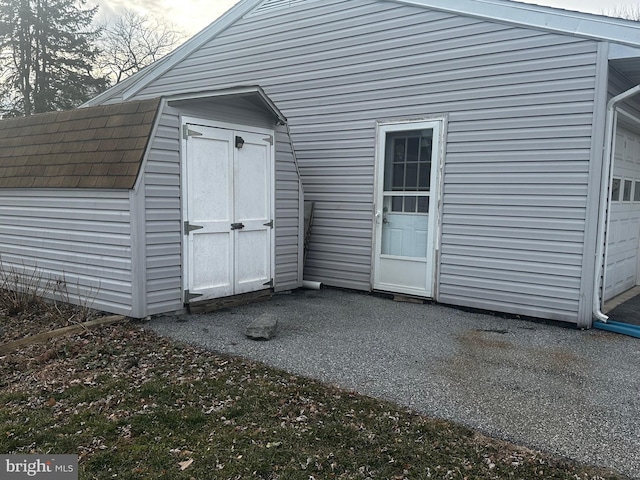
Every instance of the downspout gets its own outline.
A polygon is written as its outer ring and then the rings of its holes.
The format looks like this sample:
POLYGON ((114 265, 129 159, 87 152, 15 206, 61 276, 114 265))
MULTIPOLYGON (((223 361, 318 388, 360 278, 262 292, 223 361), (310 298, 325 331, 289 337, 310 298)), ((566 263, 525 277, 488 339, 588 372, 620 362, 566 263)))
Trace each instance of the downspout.
POLYGON ((304 219, 305 215, 304 198, 304 188, 302 183, 296 151, 294 146, 290 128, 288 121, 283 125, 285 125, 287 132, 298 180, 299 190, 299 240, 302 244, 299 247, 299 251, 298 260, 300 264, 298 274, 298 286, 304 288, 320 289, 322 285, 318 282, 315 282, 304 280, 304 241, 306 232, 304 230, 304 219))
POLYGON ((640 84, 610 99, 607 105, 605 128, 605 143, 603 173, 601 181, 601 193, 598 220, 598 239, 596 257, 596 274, 594 278, 593 295, 593 314, 596 319, 606 323, 609 317, 601 311, 600 277, 603 279, 602 286, 603 291, 606 271, 606 256, 607 250, 605 242, 609 227, 609 214, 610 196, 614 158, 613 157, 613 150, 616 122, 616 108, 618 104, 640 92, 640 84))

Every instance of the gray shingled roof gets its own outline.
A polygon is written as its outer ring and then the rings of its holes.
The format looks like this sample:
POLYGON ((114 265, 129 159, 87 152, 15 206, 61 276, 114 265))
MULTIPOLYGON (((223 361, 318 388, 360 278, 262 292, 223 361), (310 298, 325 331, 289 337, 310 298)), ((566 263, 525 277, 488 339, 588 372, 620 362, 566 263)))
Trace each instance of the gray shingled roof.
POLYGON ((79 188, 132 189, 135 183, 153 127, 161 99, 157 99, 137 101, 58 112, 53 112, 18 118, 0 120, 0 188, 79 188))

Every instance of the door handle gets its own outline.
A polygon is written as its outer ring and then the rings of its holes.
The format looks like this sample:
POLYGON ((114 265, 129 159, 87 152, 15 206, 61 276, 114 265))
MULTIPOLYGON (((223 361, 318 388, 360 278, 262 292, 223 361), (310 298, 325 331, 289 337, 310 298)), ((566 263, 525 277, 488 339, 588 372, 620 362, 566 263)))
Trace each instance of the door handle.
POLYGON ((243 229, 245 226, 241 223, 232 223, 231 226, 231 230, 236 230, 243 229))

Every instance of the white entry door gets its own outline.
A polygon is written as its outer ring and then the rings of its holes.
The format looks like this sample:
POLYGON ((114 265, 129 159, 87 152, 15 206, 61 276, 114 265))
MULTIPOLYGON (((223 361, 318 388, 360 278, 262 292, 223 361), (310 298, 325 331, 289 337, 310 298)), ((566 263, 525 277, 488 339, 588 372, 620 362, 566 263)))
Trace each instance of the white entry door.
POLYGON ((272 147, 269 136, 250 132, 187 124, 184 128, 185 159, 183 173, 185 232, 188 238, 185 243, 186 271, 185 279, 187 295, 186 300, 203 300, 227 296, 269 288, 272 277, 271 271, 272 251, 272 216, 273 174, 272 147))
POLYGON ((377 156, 376 214, 374 252, 374 289, 427 297, 433 296, 435 251, 436 242, 439 157, 439 142, 442 126, 441 121, 380 124, 378 133, 377 156))

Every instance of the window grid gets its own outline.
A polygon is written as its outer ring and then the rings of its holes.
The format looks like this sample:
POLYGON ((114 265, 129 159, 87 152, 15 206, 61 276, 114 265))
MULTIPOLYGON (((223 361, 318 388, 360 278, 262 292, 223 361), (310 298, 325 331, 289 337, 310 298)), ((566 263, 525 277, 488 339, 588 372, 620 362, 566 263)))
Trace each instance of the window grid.
POLYGON ((630 202, 631 200, 632 187, 633 185, 632 180, 625 179, 623 182, 623 186, 622 199, 623 202, 630 202))
POLYGON ((613 178, 612 182, 611 201, 616 202, 620 201, 621 180, 620 178, 613 178))
POLYGON ((394 195, 391 199, 391 211, 409 213, 428 213, 429 201, 428 193, 430 186, 431 158, 432 143, 430 138, 419 135, 407 135, 393 138, 393 146, 391 172, 391 190, 395 192, 425 192, 426 196, 404 196, 394 195))

